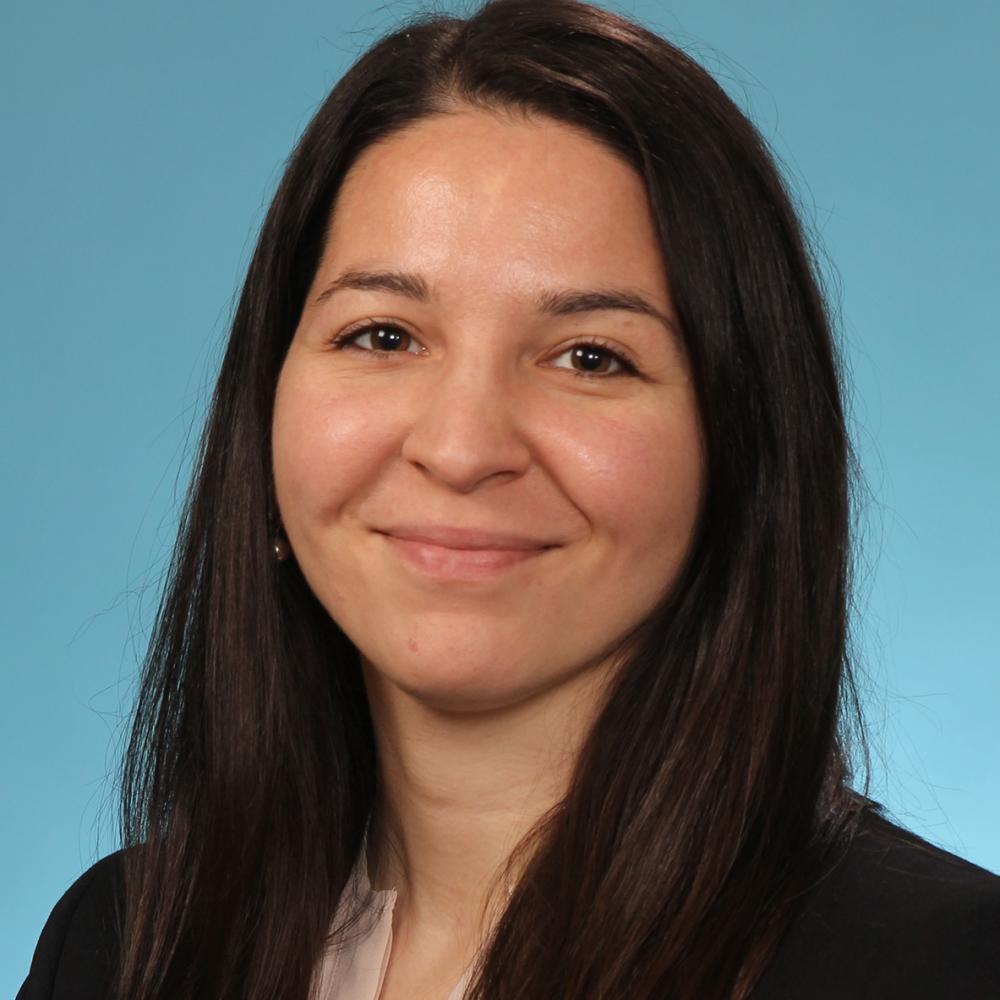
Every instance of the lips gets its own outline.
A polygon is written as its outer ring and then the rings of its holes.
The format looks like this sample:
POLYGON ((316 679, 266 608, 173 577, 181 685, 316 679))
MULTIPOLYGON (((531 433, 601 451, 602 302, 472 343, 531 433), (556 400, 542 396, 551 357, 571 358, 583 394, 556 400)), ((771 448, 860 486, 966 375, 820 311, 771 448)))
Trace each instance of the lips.
POLYGON ((455 526, 403 524, 380 530, 384 534, 406 541, 417 542, 459 550, 488 550, 529 551, 549 548, 558 543, 522 534, 478 528, 468 528, 455 526))
POLYGON ((437 582, 468 583, 498 579, 526 563, 543 558, 547 552, 555 546, 514 549, 457 549, 420 540, 389 535, 384 536, 389 545, 410 569, 415 570, 420 579, 437 582))

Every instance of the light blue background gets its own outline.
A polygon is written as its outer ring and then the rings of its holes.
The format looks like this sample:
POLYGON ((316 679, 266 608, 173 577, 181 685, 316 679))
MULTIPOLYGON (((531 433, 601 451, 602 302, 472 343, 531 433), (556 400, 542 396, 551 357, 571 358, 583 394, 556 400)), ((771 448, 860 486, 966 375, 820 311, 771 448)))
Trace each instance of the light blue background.
MULTIPOLYGON (((2 614, 2 774, 0 994, 14 995, 50 907, 83 868, 118 846, 113 777, 136 670, 152 621, 191 452, 241 277, 285 158, 319 101, 355 57, 416 4, 257 2, 5 0, 0 17, 0 101, 3 107, 0 200, 4 443, 2 614)), ((810 226, 823 243, 854 380, 854 430, 874 498, 868 509, 859 620, 876 757, 873 792, 916 832, 986 867, 1000 871, 998 615, 998 320, 1000 10, 993 0, 962 0, 957 5, 899 0, 794 3, 789 0, 646 0, 621 7, 690 49, 753 115, 785 164, 810 226)))

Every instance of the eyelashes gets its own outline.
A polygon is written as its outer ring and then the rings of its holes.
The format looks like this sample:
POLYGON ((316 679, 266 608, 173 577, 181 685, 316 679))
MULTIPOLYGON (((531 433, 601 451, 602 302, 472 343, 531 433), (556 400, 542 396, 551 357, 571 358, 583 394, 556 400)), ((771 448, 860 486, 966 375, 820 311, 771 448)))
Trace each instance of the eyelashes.
MULTIPOLYGON (((410 353, 404 349, 413 338, 406 330, 393 323, 368 322, 361 326, 349 329, 330 340, 330 347, 337 351, 353 350, 383 358, 396 354, 410 353), (373 336, 380 332, 395 335, 382 341, 384 347, 362 347, 357 344, 358 339, 364 336, 372 336, 372 343, 376 343, 373 336), (385 346, 403 344, 403 350, 386 350, 385 346)), ((610 360, 611 365, 617 365, 617 369, 592 371, 567 368, 575 376, 590 380, 596 380, 626 376, 635 377, 639 375, 637 367, 621 352, 613 348, 599 338, 583 338, 559 353, 557 358, 569 353, 574 357, 591 359, 602 355, 610 360)))

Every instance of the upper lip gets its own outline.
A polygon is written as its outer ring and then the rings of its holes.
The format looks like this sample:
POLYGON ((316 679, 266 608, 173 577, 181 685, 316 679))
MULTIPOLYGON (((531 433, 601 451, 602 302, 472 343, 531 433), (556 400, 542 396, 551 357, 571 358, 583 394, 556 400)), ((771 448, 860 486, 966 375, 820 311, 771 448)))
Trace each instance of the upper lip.
POLYGON ((403 539, 422 542, 457 549, 494 549, 531 550, 549 547, 557 543, 508 532, 450 526, 440 526, 407 524, 379 530, 383 533, 403 539))

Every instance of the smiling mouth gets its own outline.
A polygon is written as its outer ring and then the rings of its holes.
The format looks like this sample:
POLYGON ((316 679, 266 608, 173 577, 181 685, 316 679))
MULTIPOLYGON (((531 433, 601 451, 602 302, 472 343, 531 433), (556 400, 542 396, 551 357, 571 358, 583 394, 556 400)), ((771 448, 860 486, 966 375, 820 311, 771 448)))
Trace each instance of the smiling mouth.
POLYGON ((554 546, 526 549, 457 548, 383 534, 390 546, 406 565, 424 575, 441 579, 478 580, 495 578, 558 547, 554 546))

